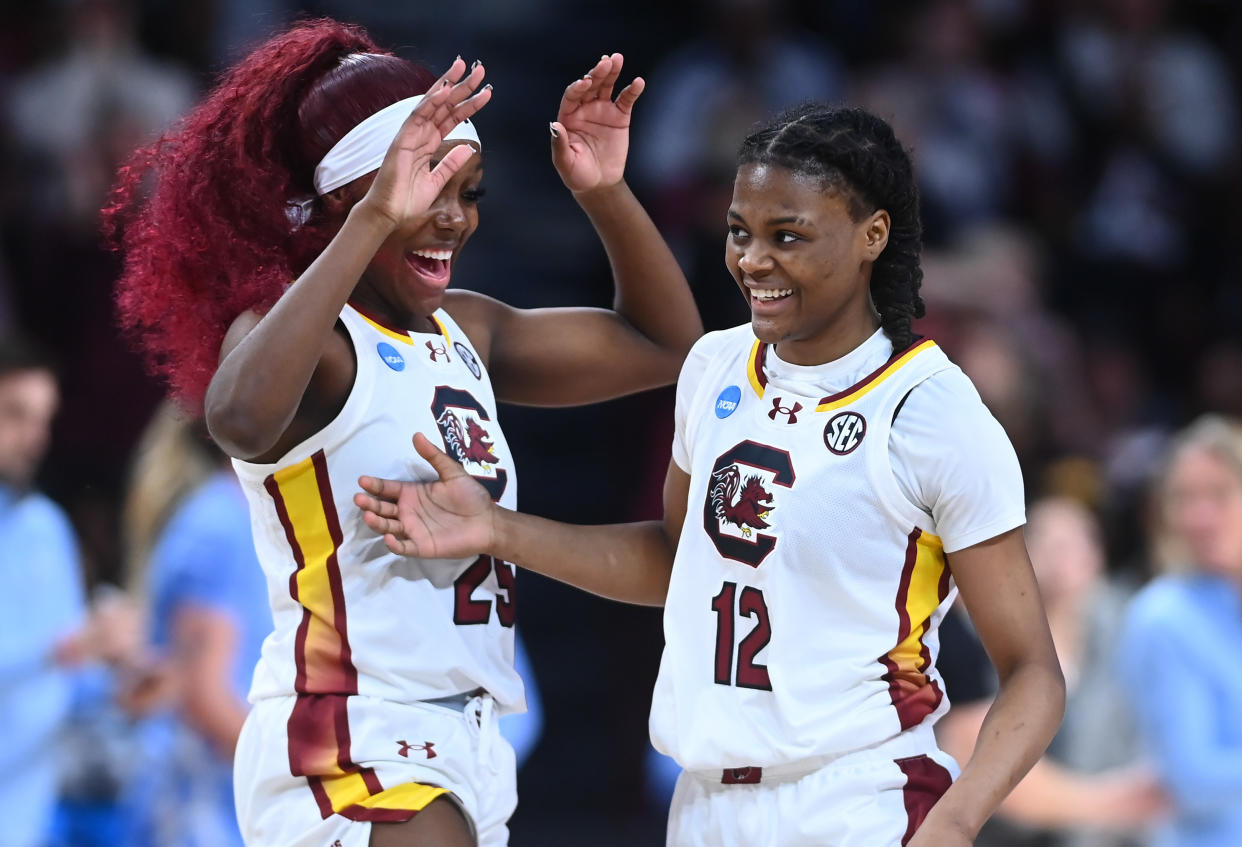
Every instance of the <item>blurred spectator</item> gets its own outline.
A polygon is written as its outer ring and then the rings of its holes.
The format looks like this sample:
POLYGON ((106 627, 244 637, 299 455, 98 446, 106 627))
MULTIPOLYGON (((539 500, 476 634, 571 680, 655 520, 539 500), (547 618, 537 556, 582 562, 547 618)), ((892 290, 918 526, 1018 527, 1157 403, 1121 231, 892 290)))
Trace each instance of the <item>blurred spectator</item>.
POLYGON ((5 634, 0 641, 0 723, 6 741, 0 749, 0 816, 5 821, 3 841, 12 847, 41 847, 48 834, 59 778, 54 749, 70 705, 71 679, 65 668, 80 658, 83 646, 76 636, 86 617, 77 546, 67 518, 58 506, 32 488, 34 476, 48 446, 50 427, 59 402, 57 381, 48 358, 11 335, 0 337, 0 616, 5 634))
POLYGON ((1157 842, 1160 847, 1234 847, 1242 830, 1242 683, 1242 677, 1229 664, 1231 649, 1242 640, 1242 426, 1232 419, 1209 415, 1196 421, 1177 437, 1158 488, 1159 513, 1155 552, 1167 571, 1141 591, 1128 609, 1118 657, 1143 738, 1174 801, 1175 815, 1157 842))
MULTIPOLYGON (((1031 507, 1026 531, 1028 547, 1067 684, 1068 697, 1064 722, 1048 751, 1005 801, 997 818, 986 827, 976 844, 992 847, 1134 847, 1144 843, 1138 830, 1164 812, 1165 800, 1154 777, 1138 762, 1139 748, 1128 699, 1110 671, 1127 593, 1105 578, 1104 553, 1098 527, 1090 512, 1076 502, 1058 498, 1041 500, 1031 507)), ((990 666, 965 617, 955 610, 941 629, 941 668, 954 706, 937 728, 942 747, 960 761, 969 758, 991 700, 992 682, 979 679, 981 673, 990 675, 990 666)))
POLYGON ((126 536, 133 572, 130 577, 149 605, 151 641, 158 661, 126 696, 133 709, 155 708, 142 724, 143 761, 130 788, 135 847, 225 847, 242 844, 233 803, 232 761, 234 748, 248 709, 246 697, 263 640, 272 629, 263 574, 255 555, 246 499, 225 459, 210 442, 201 423, 181 416, 170 403, 157 410, 138 447, 125 512, 126 536))
POLYGON ((968 0, 934 0, 928 3, 902 4, 904 13, 895 19, 897 48, 891 60, 861 75, 854 93, 860 104, 892 119, 896 131, 914 150, 922 195, 926 236, 932 243, 950 241, 961 229, 1039 205, 1039 200, 1062 180, 1074 142, 1074 129, 1046 63, 1033 60, 1021 41, 999 44, 1000 34, 989 27, 1015 25, 1006 17, 988 17, 985 4, 968 0))
POLYGON ((26 178, 25 207, 39 217, 66 218, 94 231, 96 214, 106 194, 121 155, 183 113, 194 96, 193 84, 181 70, 158 63, 143 54, 137 42, 137 21, 129 0, 66 0, 69 42, 63 54, 14 82, 9 107, 13 135, 29 167, 15 171, 26 178))
POLYGON ((651 200, 652 215, 687 272, 707 330, 744 323, 748 315, 740 295, 728 301, 721 256, 725 216, 731 197, 738 145, 755 123, 801 100, 832 101, 844 88, 844 70, 829 43, 792 25, 787 0, 699 0, 700 19, 709 23, 710 30, 674 50, 654 69, 643 119, 635 124, 634 180, 651 200))

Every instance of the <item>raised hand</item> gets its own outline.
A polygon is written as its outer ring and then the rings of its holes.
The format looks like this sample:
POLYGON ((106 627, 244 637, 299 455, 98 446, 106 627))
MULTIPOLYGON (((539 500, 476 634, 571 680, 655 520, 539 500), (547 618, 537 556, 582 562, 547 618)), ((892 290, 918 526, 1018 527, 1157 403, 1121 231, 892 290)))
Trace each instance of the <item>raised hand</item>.
POLYGON ((564 92, 556 120, 551 125, 553 162, 570 191, 579 192, 615 185, 622 179, 628 149, 631 109, 646 85, 642 78, 636 78, 613 99, 612 91, 619 78, 623 63, 623 54, 616 53, 601 58, 584 77, 570 84, 564 92))
POLYGON ((485 74, 483 64, 477 63, 467 71, 465 61, 459 57, 433 85, 403 124, 388 150, 371 186, 361 202, 397 227, 411 217, 420 215, 428 209, 445 185, 475 152, 469 144, 457 144, 433 168, 432 164, 446 135, 459 123, 477 113, 491 98, 491 85, 478 88, 485 74))
POLYGON ((486 489, 466 473, 461 466, 436 447, 419 432, 413 439, 415 450, 437 470, 440 480, 428 483, 405 482, 361 476, 358 483, 365 493, 355 494, 353 502, 363 510, 363 518, 367 525, 384 536, 388 548, 399 555, 426 558, 458 558, 487 552, 493 540, 492 510, 494 505, 486 489))

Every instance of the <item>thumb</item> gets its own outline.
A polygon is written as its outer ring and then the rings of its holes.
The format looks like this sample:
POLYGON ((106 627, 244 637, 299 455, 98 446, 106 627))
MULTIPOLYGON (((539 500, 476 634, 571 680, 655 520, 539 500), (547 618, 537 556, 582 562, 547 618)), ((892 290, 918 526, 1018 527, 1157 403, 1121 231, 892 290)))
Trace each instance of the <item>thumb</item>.
POLYGON ((442 188, 467 162, 475 153, 474 148, 469 144, 458 144, 453 147, 436 165, 431 171, 431 178, 436 188, 442 188))
POLYGON ((569 145, 568 134, 563 124, 558 121, 549 122, 549 129, 551 136, 552 155, 554 162, 559 163, 566 161, 569 153, 569 145))
POLYGON ((459 464, 438 448, 422 433, 418 432, 413 437, 413 444, 417 453, 428 462, 439 475, 442 481, 447 481, 455 477, 465 475, 464 469, 459 464))

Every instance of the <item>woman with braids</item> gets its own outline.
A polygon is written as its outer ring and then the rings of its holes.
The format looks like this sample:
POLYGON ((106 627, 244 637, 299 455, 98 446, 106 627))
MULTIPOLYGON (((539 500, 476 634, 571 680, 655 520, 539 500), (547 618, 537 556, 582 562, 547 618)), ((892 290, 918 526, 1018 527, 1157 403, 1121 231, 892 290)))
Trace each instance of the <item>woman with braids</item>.
POLYGON ((781 115, 743 141, 729 216, 724 260, 752 312, 751 324, 707 335, 691 351, 678 382, 675 434, 662 522, 576 528, 512 512, 495 504, 461 468, 419 433, 414 445, 440 472, 440 482, 415 485, 364 476, 357 501, 391 549, 408 555, 445 556, 480 550, 610 598, 664 607, 666 643, 649 720, 655 745, 684 767, 672 800, 668 845, 763 847, 963 847, 1044 749, 1061 719, 1065 689, 1021 533, 1024 516, 1022 482, 1013 448, 964 375, 931 341, 915 336, 910 321, 922 314, 918 199, 910 159, 885 122, 863 111, 806 104, 781 115), (961 769, 936 747, 931 726, 949 707, 936 670, 937 627, 960 589, 1002 683, 971 760, 961 769))
POLYGON ((623 181, 631 110, 644 85, 639 78, 611 97, 622 68, 621 54, 606 56, 566 89, 551 129, 553 162, 598 232, 613 264, 617 310, 570 309, 518 310, 468 291, 446 291, 461 250, 478 225, 483 170, 479 132, 468 119, 490 99, 482 65, 455 60, 442 78, 380 50, 362 30, 325 20, 302 23, 270 39, 228 72, 196 111, 124 170, 108 216, 126 256, 119 294, 120 315, 186 405, 203 409, 212 437, 230 455, 248 500, 256 549, 265 573, 275 630, 263 645, 234 762, 238 814, 246 844, 321 847, 505 844, 516 797, 513 751, 497 731, 496 717, 524 709, 523 685, 514 668, 515 595, 513 566, 473 551, 460 557, 413 560, 391 554, 351 502, 355 481, 364 470, 404 479, 435 479, 435 472, 409 446, 410 429, 435 432, 497 501, 513 508, 517 484, 510 451, 497 422, 496 401, 551 405, 591 403, 671 382, 701 328, 687 285, 671 254, 623 181))

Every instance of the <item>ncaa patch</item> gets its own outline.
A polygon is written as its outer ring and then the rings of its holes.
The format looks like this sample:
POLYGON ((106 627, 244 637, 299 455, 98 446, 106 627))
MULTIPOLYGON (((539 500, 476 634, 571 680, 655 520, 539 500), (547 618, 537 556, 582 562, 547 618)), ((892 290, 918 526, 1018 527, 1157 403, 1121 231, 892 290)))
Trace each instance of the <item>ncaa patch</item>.
POLYGON ((863 416, 855 412, 848 411, 839 413, 830 419, 824 429, 824 441, 827 448, 836 455, 846 455, 854 451, 864 438, 866 431, 866 422, 863 416))
POLYGON ((405 368, 405 361, 401 354, 393 347, 384 341, 377 344, 377 351, 380 357, 390 369, 400 372, 405 368))
POLYGON ((717 397, 714 409, 716 417, 720 419, 726 418, 735 412, 741 400, 741 391, 739 386, 735 385, 730 385, 723 390, 717 397))

